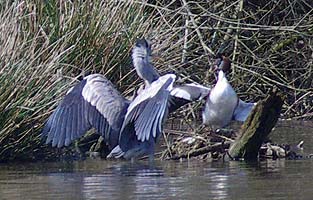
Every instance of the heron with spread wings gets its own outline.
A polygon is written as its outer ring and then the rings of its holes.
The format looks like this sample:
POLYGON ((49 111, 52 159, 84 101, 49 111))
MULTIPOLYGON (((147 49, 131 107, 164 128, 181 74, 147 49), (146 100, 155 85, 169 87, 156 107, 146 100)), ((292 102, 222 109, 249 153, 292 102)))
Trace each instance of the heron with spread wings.
POLYGON ((150 60, 151 48, 145 40, 138 40, 133 50, 132 56, 134 65, 137 71, 138 75, 146 80, 146 87, 131 101, 127 100, 117 91, 112 83, 101 74, 93 74, 86 77, 69 91, 48 119, 42 131, 42 136, 46 138, 46 143, 58 147, 67 146, 74 140, 83 136, 90 128, 95 128, 99 134, 103 136, 104 140, 112 151, 108 157, 122 157, 128 159, 147 154, 153 157, 155 143, 162 131, 162 125, 166 118, 168 113, 189 102, 204 97, 209 91, 203 88, 203 92, 194 92, 192 84, 174 88, 173 85, 176 78, 175 74, 169 74, 161 76, 156 72, 150 60))
POLYGON ((131 102, 123 97, 114 87, 112 83, 103 76, 99 74, 93 74, 86 77, 72 89, 70 90, 47 121, 41 134, 46 137, 46 142, 58 147, 67 146, 74 140, 82 136, 91 128, 95 128, 99 134, 101 134, 111 149, 119 144, 123 147, 122 149, 125 154, 120 155, 127 159, 146 154, 153 154, 154 144, 162 130, 162 124, 166 117, 168 112, 168 101, 169 93, 176 77, 172 74, 165 75, 158 78, 150 87, 145 89, 131 102))
MULTIPOLYGON (((165 116, 186 104, 206 97, 211 89, 198 84, 187 84, 179 86, 175 86, 173 82, 166 92, 155 95, 153 100, 149 104, 149 109, 145 109, 146 113, 143 114, 142 110, 136 111, 146 117, 151 116, 152 120, 148 122, 138 131, 133 131, 134 127, 127 121, 127 113, 125 118, 126 126, 123 125, 119 141, 119 145, 114 148, 108 156, 109 158, 114 157, 118 158, 123 156, 127 158, 134 154, 141 155, 141 151, 148 148, 148 146, 153 146, 156 144, 151 139, 149 142, 143 143, 144 138, 142 134, 143 132, 147 140, 152 134, 156 139, 161 133, 162 128, 159 128, 157 132, 151 131, 149 137, 149 130, 153 127, 152 124, 156 125, 155 119, 162 113, 165 112, 165 116), (162 101, 161 111, 155 115, 156 109, 155 105, 160 104, 162 101)), ((151 45, 144 39, 138 39, 132 51, 132 58, 134 67, 139 77, 144 81, 145 85, 144 90, 139 92, 139 96, 144 95, 149 95, 154 94, 155 89, 158 82, 168 76, 174 77, 176 75, 169 74, 162 76, 159 75, 151 61, 151 45)), ((163 120, 160 125, 165 121, 163 120)))
MULTIPOLYGON (((157 80, 160 76, 156 70, 151 60, 151 55, 152 51, 151 48, 151 44, 145 39, 138 39, 136 44, 132 51, 132 58, 134 67, 138 75, 145 83, 145 87, 149 87, 151 83, 157 80)), ((195 83, 187 83, 189 84, 178 85, 174 85, 170 93, 171 98, 170 99, 170 113, 176 110, 182 106, 188 103, 203 99, 211 92, 211 88, 195 83)))

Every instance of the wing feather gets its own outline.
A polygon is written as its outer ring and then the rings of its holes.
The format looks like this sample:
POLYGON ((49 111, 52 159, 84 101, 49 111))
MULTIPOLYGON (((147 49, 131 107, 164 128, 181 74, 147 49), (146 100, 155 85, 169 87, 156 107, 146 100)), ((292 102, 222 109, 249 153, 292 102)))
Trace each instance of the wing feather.
POLYGON ((142 137, 140 141, 149 140, 150 134, 154 136, 152 137, 155 137, 153 133, 152 131, 151 133, 151 129, 153 125, 154 124, 157 117, 157 113, 155 113, 155 107, 157 107, 157 104, 155 104, 153 105, 150 101, 149 104, 152 105, 145 108, 146 113, 143 113, 142 118, 150 117, 149 118, 149 120, 146 120, 146 123, 144 123, 141 129, 143 130, 138 130, 139 133, 141 133, 145 132, 142 137), (146 110, 150 110, 150 116, 149 114, 146 110), (145 115, 147 115, 148 113, 148 116, 145 115))
POLYGON ((57 109, 55 113, 53 113, 51 117, 52 119, 50 124, 51 126, 49 130, 49 132, 52 134, 48 134, 48 136, 46 142, 46 143, 50 143, 49 142, 51 139, 52 141, 55 136, 55 130, 57 127, 53 124, 55 124, 59 115, 58 115, 61 111, 61 109, 57 109))
POLYGON ((71 111, 73 111, 69 108, 67 108, 67 116, 66 116, 62 127, 64 127, 64 140, 63 144, 66 146, 70 146, 69 145, 71 142, 70 137, 71 129, 70 131, 71 127, 71 126, 68 125, 71 123, 68 123, 72 120, 71 117, 71 111))
POLYGON ((200 100, 208 96, 211 90, 211 88, 206 87, 199 84, 189 83, 191 84, 187 84, 175 87, 173 89, 171 92, 171 95, 169 108, 169 112, 172 112, 176 110, 182 106, 193 101, 200 100))
MULTIPOLYGON (((162 112, 160 112, 160 115, 157 121, 158 123, 158 129, 153 133, 158 134, 162 131, 162 126, 164 119, 165 114, 167 114, 167 109, 166 111, 167 106, 167 102, 164 102, 162 105, 162 109, 161 107, 162 112)), ((155 135, 154 137, 156 137, 155 135)))
POLYGON ((199 84, 189 83, 191 84, 187 84, 175 87, 171 92, 171 95, 175 97, 180 98, 191 101, 200 100, 207 96, 210 92, 211 90, 212 89, 199 84))
POLYGON ((62 116, 64 112, 64 109, 60 109, 60 113, 56 116, 55 123, 60 125, 56 126, 55 126, 54 130, 53 128, 54 136, 52 143, 52 146, 55 147, 58 143, 59 139, 61 138, 61 134, 62 132, 60 124, 62 123, 62 116))
POLYGON ((114 133, 118 133, 123 121, 128 105, 128 103, 114 87, 112 83, 103 76, 99 74, 94 74, 86 77, 72 89, 67 94, 46 122, 42 132, 42 136, 47 136, 46 143, 52 142, 53 146, 58 145, 58 147, 71 144, 70 143, 74 140, 84 135, 86 131, 92 127, 96 128, 101 135, 110 135, 112 127, 115 130, 114 133))
POLYGON ((172 74, 168 74, 159 78, 158 80, 152 83, 150 87, 147 88, 140 93, 129 106, 125 118, 122 128, 121 135, 120 137, 123 137, 122 134, 128 134, 122 130, 129 124, 134 123, 135 130, 135 134, 138 140, 143 142, 150 139, 151 136, 155 138, 159 135, 161 129, 161 125, 164 117, 166 117, 165 113, 167 113, 167 107, 168 103, 169 91, 172 87, 174 81, 176 77, 172 74))
POLYGON ((73 114, 72 117, 72 121, 70 122, 72 126, 71 127, 71 141, 75 140, 78 137, 77 132, 77 124, 78 112, 77 107, 73 107, 72 114, 73 114))
MULTIPOLYGON (((146 106, 145 110, 140 117, 144 119, 146 119, 144 124, 143 125, 138 127, 137 130, 141 135, 142 133, 141 140, 141 141, 148 140, 151 134, 154 137, 156 137, 156 132, 151 132, 152 123, 153 124, 158 124, 159 122, 159 117, 162 112, 164 112, 164 110, 162 110, 162 104, 164 104, 163 102, 167 100, 167 98, 163 96, 165 95, 161 95, 159 96, 163 99, 158 99, 154 98, 147 104, 152 106, 146 106)), ((163 94, 163 92, 160 93, 163 94)))
POLYGON ((60 130, 58 131, 60 131, 59 138, 57 146, 60 147, 64 146, 66 134, 66 125, 67 121, 68 109, 64 109, 64 111, 62 115, 61 122, 59 128, 60 126, 60 130))
POLYGON ((71 122, 73 119, 73 108, 71 107, 68 108, 68 113, 66 126, 65 135, 66 133, 65 146, 68 146, 71 142, 72 126, 71 122))

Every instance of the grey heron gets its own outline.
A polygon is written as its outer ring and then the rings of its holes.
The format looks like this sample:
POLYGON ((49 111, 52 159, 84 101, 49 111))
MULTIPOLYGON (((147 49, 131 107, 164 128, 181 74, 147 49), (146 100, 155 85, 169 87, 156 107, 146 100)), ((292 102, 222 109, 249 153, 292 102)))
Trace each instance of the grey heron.
POLYGON ((112 83, 103 76, 99 74, 90 75, 86 77, 71 90, 67 94, 46 122, 42 132, 42 136, 46 136, 46 143, 52 143, 52 146, 56 146, 60 147, 69 145, 72 141, 84 135, 86 131, 93 127, 103 136, 110 149, 114 148, 111 152, 108 157, 123 157, 128 159, 146 154, 153 155, 154 150, 154 146, 162 130, 162 124, 165 120, 168 113, 189 102, 203 98, 209 93, 210 89, 196 84, 188 84, 172 88, 176 77, 173 73, 160 76, 150 61, 151 49, 146 40, 138 40, 133 50, 132 57, 134 65, 139 76, 145 80, 146 87, 135 98, 132 102, 125 99, 114 87, 112 83))
POLYGON ((163 124, 167 117, 169 109, 169 105, 168 104, 170 96, 170 92, 172 89, 176 76, 173 74, 167 74, 160 77, 155 81, 151 83, 149 87, 145 88, 134 100, 129 106, 120 133, 119 144, 112 150, 108 156, 109 159, 113 157, 118 158, 123 157, 128 159, 147 154, 152 158, 154 154, 154 147, 156 142, 162 131, 163 124))
MULTIPOLYGON (((151 45, 144 39, 139 39, 132 50, 132 54, 133 64, 139 77, 145 81, 145 87, 144 91, 140 91, 139 94, 148 93, 144 95, 148 95, 154 91, 156 86, 154 85, 158 85, 160 81, 159 79, 163 79, 156 70, 151 60, 151 52, 152 54, 151 45)), ((180 107, 190 102, 202 99, 210 93, 210 88, 197 84, 187 84, 180 86, 173 86, 174 82, 173 82, 167 92, 162 94, 155 98, 155 99, 159 98, 158 102, 156 101, 150 101, 158 104, 162 101, 166 114, 174 111, 180 107)), ((121 132, 119 141, 119 145, 114 148, 108 156, 108 158, 114 157, 117 158, 122 157, 126 158, 130 158, 130 155, 142 155, 142 150, 155 145, 155 141, 151 141, 153 140, 143 142, 140 136, 140 131, 134 131, 134 126, 129 126, 132 124, 128 122, 126 113, 125 121, 128 125, 124 125, 121 132), (135 132, 137 135, 136 137, 135 132)), ((151 124, 156 117, 152 117, 152 121, 143 126, 149 130, 150 130, 151 124)), ((154 115, 155 110, 147 110, 146 117, 149 115, 154 115)), ((159 128, 156 135, 152 132, 154 136, 159 136, 161 133, 161 129, 159 128)), ((173 76, 173 74, 168 74, 162 77, 173 76)), ((162 122, 163 122, 166 117, 164 117, 162 122)), ((146 130, 142 129, 141 132, 146 130)), ((146 138, 148 135, 146 132, 146 138)), ((150 107, 153 105, 151 103, 150 107)))
POLYGON ((52 142, 52 146, 60 147, 69 145, 72 141, 84 135, 86 131, 93 127, 97 129, 98 133, 102 135, 111 149, 119 143, 124 151, 120 155, 127 159, 146 154, 153 156, 154 149, 154 145, 162 130, 162 122, 166 119, 168 111, 168 102, 169 94, 176 77, 174 74, 168 74, 160 77, 149 86, 151 87, 146 88, 131 102, 125 99, 114 87, 112 83, 103 76, 99 74, 93 74, 86 77, 72 89, 70 90, 46 122, 42 132, 42 136, 46 136, 46 142, 47 144, 52 142))
MULTIPOLYGON (((151 53, 152 55, 151 44, 145 39, 139 39, 136 43, 134 49, 133 47, 132 53, 133 65, 139 77, 145 81, 145 87, 147 87, 160 76, 156 70, 151 60, 151 53)), ((195 83, 191 83, 187 84, 179 85, 175 85, 171 91, 170 105, 169 109, 171 113, 180 107, 188 103, 205 98, 210 92, 211 88, 195 83)))
POLYGON ((217 59, 214 67, 218 70, 218 78, 216 84, 212 89, 206 99, 206 101, 202 115, 203 124, 210 125, 214 127, 224 127, 228 125, 233 119, 239 121, 245 121, 248 116, 256 103, 247 103, 238 98, 237 94, 233 88, 229 83, 226 77, 226 73, 228 73, 231 69, 231 62, 227 57, 220 55, 221 56, 217 59))
MULTIPOLYGON (((42 136, 46 138, 46 142, 58 147, 67 146, 74 140, 84 135, 88 129, 95 128, 99 134, 103 136, 110 149, 120 144, 121 150, 117 157, 123 157, 127 159, 145 154, 153 154, 154 149, 154 145, 162 129, 162 124, 166 118, 169 111, 168 101, 170 92, 176 76, 172 74, 168 74, 160 77, 155 70, 144 65, 140 70, 144 76, 148 76, 152 74, 149 84, 132 102, 126 99, 117 91, 112 83, 102 75, 98 74, 94 74, 87 76, 80 82, 70 90, 48 119, 42 131, 42 136)), ((132 60, 136 66, 136 60, 132 60)))
POLYGON ((86 131, 87 131, 93 127, 102 135, 111 149, 117 145, 121 125, 122 125, 128 106, 131 103, 123 97, 114 87, 112 83, 101 74, 93 74, 87 76, 80 82, 67 92, 67 94, 47 120, 42 131, 42 137, 47 136, 46 143, 52 143, 53 147, 57 146, 58 147, 68 146, 72 141, 84 135, 86 131))

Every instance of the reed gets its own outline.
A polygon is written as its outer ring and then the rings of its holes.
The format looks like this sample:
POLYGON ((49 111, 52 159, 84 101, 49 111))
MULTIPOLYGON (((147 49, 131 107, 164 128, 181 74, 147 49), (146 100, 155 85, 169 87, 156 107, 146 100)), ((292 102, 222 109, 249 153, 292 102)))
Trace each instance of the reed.
POLYGON ((85 2, 81 3, 66 1, 37 1, 15 1, 1 4, 0 51, 1 68, 0 73, 0 93, 0 160, 10 160, 35 158, 51 151, 43 145, 39 137, 43 123, 56 106, 67 90, 79 80, 77 79, 87 73, 103 73, 126 95, 132 92, 133 85, 136 80, 131 72, 130 50, 136 38, 141 36, 149 30, 153 29, 153 24, 149 23, 150 16, 145 14, 143 5, 129 2, 101 1, 85 2))

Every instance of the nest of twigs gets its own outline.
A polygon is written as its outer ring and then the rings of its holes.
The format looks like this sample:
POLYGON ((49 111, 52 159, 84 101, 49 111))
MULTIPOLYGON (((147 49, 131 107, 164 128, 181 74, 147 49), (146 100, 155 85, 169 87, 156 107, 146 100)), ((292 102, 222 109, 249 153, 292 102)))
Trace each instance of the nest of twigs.
MULTIPOLYGON (((171 142, 165 142, 166 146, 165 150, 162 153, 160 159, 165 160, 171 159, 174 160, 185 159, 189 159, 194 158, 202 160, 213 159, 219 159, 223 157, 227 151, 231 143, 232 143, 236 136, 235 132, 231 129, 219 129, 217 132, 207 128, 206 128, 199 131, 199 130, 195 133, 186 132, 184 133, 180 131, 180 136, 176 136, 171 142)), ((167 130, 168 135, 175 132, 167 130)))
MULTIPOLYGON (((205 161, 220 160, 226 160, 233 159, 228 153, 229 147, 233 144, 235 140, 238 136, 238 132, 233 129, 219 129, 216 131, 206 128, 199 131, 198 129, 197 133, 188 131, 188 132, 177 131, 171 130, 167 130, 165 140, 166 140, 164 149, 161 153, 159 159, 164 160, 191 160, 193 159, 205 161)), ((264 142, 259 150, 258 157, 260 159, 276 159, 280 158, 291 159, 297 159, 312 158, 312 154, 306 155, 303 152, 303 146, 305 142, 301 141, 297 144, 279 144, 273 143, 269 140, 264 142)))

